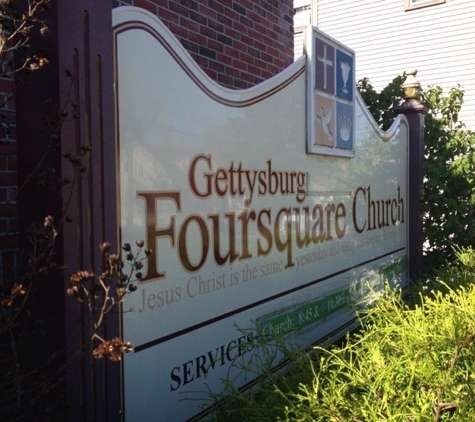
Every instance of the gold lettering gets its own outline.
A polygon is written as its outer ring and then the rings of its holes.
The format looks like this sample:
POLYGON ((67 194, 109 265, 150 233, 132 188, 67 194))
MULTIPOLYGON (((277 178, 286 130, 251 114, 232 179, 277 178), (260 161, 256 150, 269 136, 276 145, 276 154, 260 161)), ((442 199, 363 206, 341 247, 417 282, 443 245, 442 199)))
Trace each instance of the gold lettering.
POLYGON ((181 209, 180 193, 176 191, 165 191, 155 192, 139 191, 136 196, 145 200, 146 230, 147 248, 152 252, 147 262, 147 271, 145 275, 142 279, 142 283, 153 279, 160 279, 166 277, 166 271, 159 272, 159 256, 158 239, 161 237, 169 237, 172 246, 175 246, 175 216, 170 216, 170 223, 168 227, 161 228, 157 228, 158 204, 158 200, 169 200, 175 203, 178 213, 181 209))

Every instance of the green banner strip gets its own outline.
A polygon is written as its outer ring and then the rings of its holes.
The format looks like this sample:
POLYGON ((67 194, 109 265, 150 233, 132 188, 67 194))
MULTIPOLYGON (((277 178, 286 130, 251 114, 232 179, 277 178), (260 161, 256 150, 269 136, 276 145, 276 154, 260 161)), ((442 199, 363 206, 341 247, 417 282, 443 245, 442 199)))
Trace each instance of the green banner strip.
MULTIPOLYGON (((259 322, 259 325, 264 335, 283 335, 292 331, 300 329, 320 321, 348 306, 350 302, 350 294, 347 289, 342 291, 334 293, 316 301, 309 302, 295 309, 274 317, 259 322)), ((404 272, 407 271, 407 259, 403 258, 379 270, 378 274, 382 276, 385 280, 391 281, 395 279, 404 272)))

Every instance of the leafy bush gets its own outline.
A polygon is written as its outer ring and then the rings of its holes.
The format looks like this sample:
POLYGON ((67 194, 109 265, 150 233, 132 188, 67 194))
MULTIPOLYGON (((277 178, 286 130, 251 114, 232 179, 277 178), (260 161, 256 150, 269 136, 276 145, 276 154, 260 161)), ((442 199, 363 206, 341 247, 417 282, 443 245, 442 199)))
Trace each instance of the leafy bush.
POLYGON ((357 82, 357 88, 371 114, 380 127, 384 130, 388 129, 394 120, 395 116, 394 115, 393 109, 398 106, 403 95, 402 83, 403 85, 405 78, 404 76, 398 76, 382 90, 378 93, 373 87, 368 78, 363 78, 357 82))
POLYGON ((475 216, 475 133, 466 129, 462 123, 458 121, 458 115, 463 103, 463 92, 460 87, 451 89, 448 95, 444 96, 441 87, 431 87, 424 95, 424 100, 429 109, 426 119, 426 139, 424 168, 425 180, 423 194, 422 211, 424 215, 423 230, 425 242, 428 246, 425 251, 426 257, 425 267, 429 269, 440 266, 448 258, 453 256, 452 244, 468 247, 474 245, 475 227, 473 223, 475 216))
MULTIPOLYGON (((475 280, 475 251, 470 248, 459 248, 454 251, 458 260, 456 265, 444 267, 430 284, 414 286, 403 298, 401 291, 387 289, 373 307, 362 310, 359 315, 362 328, 350 336, 340 345, 329 348, 317 347, 310 353, 299 353, 293 348, 293 359, 286 373, 272 376, 249 393, 244 393, 228 385, 227 405, 221 406, 211 420, 246 421, 372 421, 471 421, 475 412, 475 280)), ((269 347, 275 348, 276 343, 272 342, 269 347)))
MULTIPOLYGON (((422 201, 424 253, 424 272, 429 273, 434 269, 443 265, 454 256, 452 245, 473 246, 475 235, 475 227, 472 223, 475 217, 475 133, 466 129, 464 124, 457 119, 463 104, 463 90, 458 86, 445 95, 441 87, 433 86, 422 92, 422 101, 428 110, 425 122, 425 160, 423 164, 424 174, 424 184, 422 201)), ((392 109, 397 106, 402 94, 401 86, 404 80, 403 76, 398 76, 378 94, 366 78, 358 81, 358 88, 369 110, 382 129, 387 130, 394 119, 392 109)))

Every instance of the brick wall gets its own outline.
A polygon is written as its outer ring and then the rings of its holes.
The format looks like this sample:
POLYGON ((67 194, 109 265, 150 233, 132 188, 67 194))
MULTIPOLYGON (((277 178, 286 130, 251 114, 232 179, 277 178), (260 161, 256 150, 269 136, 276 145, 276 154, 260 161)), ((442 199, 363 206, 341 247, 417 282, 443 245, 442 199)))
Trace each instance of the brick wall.
POLYGON ((181 42, 194 59, 213 80, 228 88, 244 89, 257 84, 275 75, 290 65, 293 61, 293 0, 242 0, 238 1, 226 0, 217 1, 213 0, 114 0, 114 6, 131 5, 146 9, 158 16, 181 42))
POLYGON ((17 154, 16 135, 15 114, 14 91, 14 82, 13 77, 0 76, 0 277, 0 281, 10 281, 14 280, 16 260, 16 251, 19 242, 18 233, 18 206, 16 194, 17 190, 17 154))

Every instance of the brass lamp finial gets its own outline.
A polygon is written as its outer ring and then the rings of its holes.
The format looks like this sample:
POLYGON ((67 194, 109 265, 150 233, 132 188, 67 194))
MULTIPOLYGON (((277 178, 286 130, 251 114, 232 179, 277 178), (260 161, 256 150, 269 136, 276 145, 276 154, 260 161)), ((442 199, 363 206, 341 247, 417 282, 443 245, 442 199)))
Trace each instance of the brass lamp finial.
POLYGON ((421 85, 416 78, 417 70, 414 69, 406 71, 406 80, 402 86, 404 93, 404 98, 407 100, 414 99, 418 99, 420 94, 421 89, 421 85))

